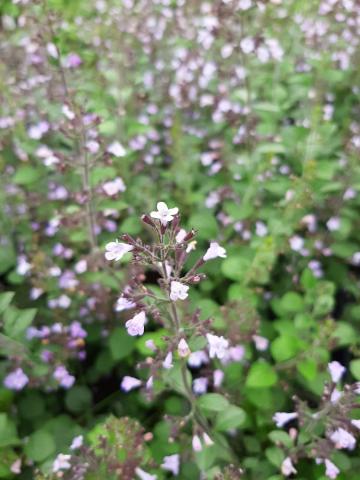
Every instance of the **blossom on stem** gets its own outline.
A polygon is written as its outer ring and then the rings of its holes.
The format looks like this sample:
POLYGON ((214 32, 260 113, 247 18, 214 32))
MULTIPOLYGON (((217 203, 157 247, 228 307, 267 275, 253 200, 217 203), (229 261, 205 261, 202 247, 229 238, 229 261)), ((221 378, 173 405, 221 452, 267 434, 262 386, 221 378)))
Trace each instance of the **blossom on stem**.
POLYGON ((119 193, 120 192, 124 192, 126 189, 126 187, 122 179, 123 178, 118 177, 113 180, 105 183, 104 183, 102 187, 107 196, 113 196, 119 193))
POLYGON ((107 148, 107 152, 108 152, 117 157, 122 157, 126 155, 126 151, 124 147, 117 141, 112 142, 107 148))
POLYGON ((134 308, 136 305, 135 303, 128 299, 123 296, 122 296, 118 298, 118 299, 115 306, 115 311, 119 312, 130 309, 134 308))
POLYGON ((205 431, 203 434, 203 439, 206 446, 210 446, 214 445, 214 442, 213 441, 205 431))
POLYGON ((141 469, 142 468, 137 467, 135 470, 135 471, 137 475, 140 479, 141 480, 157 480, 157 476, 155 475, 150 474, 141 469))
POLYGON ((161 466, 162 469, 169 471, 175 476, 179 475, 180 465, 180 455, 178 454, 174 454, 172 455, 166 456, 163 458, 163 462, 161 466))
POLYGON ((162 364, 165 369, 171 369, 173 366, 172 359, 173 361, 173 356, 172 352, 169 352, 166 356, 162 364))
POLYGON ((144 327, 146 320, 146 316, 144 311, 141 311, 132 318, 125 323, 126 328, 129 335, 134 336, 139 336, 143 335, 144 331, 144 327))
POLYGON ((346 368, 338 362, 337 361, 333 361, 328 364, 328 370, 331 376, 333 382, 336 383, 341 379, 346 370, 346 368))
POLYGON ((157 205, 157 211, 152 211, 150 214, 151 217, 160 220, 161 224, 165 226, 167 225, 167 223, 172 221, 174 217, 178 212, 178 208, 176 207, 168 209, 166 202, 158 202, 157 205))
POLYGON ((190 355, 191 352, 189 347, 185 339, 183 338, 179 341, 178 348, 178 353, 180 357, 184 358, 190 355))
POLYGON ((83 437, 84 436, 80 435, 76 437, 72 440, 72 442, 70 448, 70 450, 75 450, 79 448, 83 445, 83 437))
POLYGON ((115 242, 109 242, 105 247, 106 251, 105 256, 106 259, 110 261, 113 260, 118 261, 127 253, 131 251, 134 247, 131 245, 124 243, 120 242, 119 243, 117 239, 115 242))
POLYGON ((121 388, 124 392, 128 392, 136 388, 140 387, 142 383, 141 380, 138 379, 134 377, 128 376, 124 376, 121 383, 121 388))
POLYGON ((330 478, 331 479, 336 479, 337 475, 341 472, 340 471, 336 465, 328 459, 324 459, 326 460, 324 461, 326 470, 325 472, 326 476, 330 478))
POLYGON ((171 282, 170 299, 174 301, 187 299, 188 295, 189 286, 185 285, 180 282, 174 281, 171 282))
POLYGON ((27 376, 23 371, 21 368, 17 368, 17 369, 7 375, 4 380, 4 386, 9 389, 12 390, 19 391, 23 389, 27 384, 29 382, 29 378, 27 376))
POLYGON ((201 441, 198 435, 194 435, 192 439, 192 447, 195 452, 199 452, 202 451, 202 446, 201 441))
POLYGON ((210 358, 212 358, 216 357, 220 359, 222 359, 225 355, 229 345, 229 342, 222 336, 218 336, 208 333, 206 336, 208 341, 209 347, 209 352, 210 358))
POLYGON ((273 416, 273 420, 278 428, 282 428, 285 424, 294 419, 298 417, 298 414, 295 412, 288 413, 286 412, 278 412, 273 416))
POLYGON ((335 448, 340 449, 347 449, 351 450, 355 449, 356 441, 355 437, 344 429, 340 427, 334 431, 329 437, 331 441, 335 444, 335 448))
POLYGON ((52 469, 54 473, 58 472, 62 470, 67 470, 71 468, 70 459, 71 461, 71 455, 67 454, 64 454, 60 453, 55 459, 53 463, 52 469))
POLYGON ((226 258, 226 250, 222 247, 216 242, 211 242, 210 245, 203 258, 204 261, 206 261, 220 257, 221 258, 226 258))
POLYGON ((297 473, 297 471, 294 466, 292 462, 290 457, 287 457, 282 463, 281 467, 281 471, 285 476, 289 476, 297 473))

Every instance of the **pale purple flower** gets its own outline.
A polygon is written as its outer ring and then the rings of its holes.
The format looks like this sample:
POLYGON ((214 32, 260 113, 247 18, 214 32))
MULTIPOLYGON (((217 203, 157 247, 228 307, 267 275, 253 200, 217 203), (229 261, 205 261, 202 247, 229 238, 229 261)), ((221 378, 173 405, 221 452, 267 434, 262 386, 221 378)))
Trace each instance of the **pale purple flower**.
POLYGON ((339 230, 341 223, 339 218, 337 217, 332 217, 327 221, 326 225, 329 231, 335 231, 339 230))
POLYGON ((115 306, 115 311, 119 312, 130 309, 134 308, 136 305, 135 303, 123 296, 122 296, 118 298, 118 299, 115 306))
POLYGON ((102 187, 107 196, 113 196, 119 193, 119 192, 123 192, 127 189, 123 181, 120 177, 118 177, 112 181, 107 181, 109 182, 104 183, 102 187))
POLYGON ((218 357, 216 358, 222 359, 225 355, 227 351, 229 344, 228 340, 227 340, 222 336, 218 336, 208 333, 206 336, 208 341, 209 347, 209 354, 210 358, 211 358, 218 357))
POLYGON ((157 480, 157 476, 155 475, 150 474, 141 469, 142 468, 137 467, 135 470, 135 471, 137 475, 140 479, 141 480, 157 480))
POLYGON ((304 245, 304 239, 301 237, 297 235, 290 237, 289 241, 291 249, 298 252, 301 251, 304 245))
POLYGON ((186 236, 187 234, 186 230, 182 229, 180 229, 175 238, 177 243, 182 243, 182 242, 186 236))
POLYGON ((189 347, 185 339, 183 338, 179 341, 178 348, 178 352, 179 356, 183 358, 189 356, 191 352, 189 347))
POLYGON ((168 222, 172 221, 174 217, 178 212, 179 211, 177 207, 171 208, 169 209, 166 204, 167 203, 162 202, 158 202, 157 205, 157 211, 153 211, 149 214, 152 218, 159 219, 162 225, 166 226, 168 222))
POLYGON ((75 68, 79 67, 82 63, 82 60, 80 56, 76 53, 72 53, 74 52, 68 54, 65 60, 65 66, 68 68, 75 68))
POLYGON ((200 395, 206 393, 208 385, 208 379, 205 377, 199 377, 193 381, 193 390, 195 394, 200 395))
POLYGON ((173 301, 181 300, 185 300, 188 296, 188 294, 189 286, 185 285, 180 282, 174 281, 171 282, 170 299, 173 301))
POLYGON ((4 383, 3 381, 5 387, 11 390, 19 391, 21 390, 28 384, 29 380, 28 376, 24 373, 22 369, 20 367, 15 370, 7 375, 4 380, 4 383))
POLYGON ((139 336, 143 335, 144 331, 144 326, 146 322, 146 316, 144 311, 142 311, 137 314, 131 319, 126 322, 125 324, 128 334, 132 336, 139 336))
POLYGON ((351 424, 356 427, 356 428, 360 430, 360 420, 356 419, 352 419, 354 420, 351 420, 351 424))
POLYGON ((222 247, 216 242, 211 242, 210 245, 203 258, 204 261, 206 261, 220 257, 221 258, 226 258, 226 250, 222 247))
POLYGON ((346 371, 346 368, 338 362, 337 361, 333 361, 328 364, 328 370, 331 376, 333 382, 335 383, 339 382, 339 381, 346 371))
POLYGON ((126 155, 126 151, 124 147, 117 141, 112 142, 107 148, 107 152, 108 152, 117 157, 123 157, 126 155))
POLYGON ((281 471, 283 475, 288 476, 298 473, 294 466, 292 462, 290 457, 287 457, 282 463, 281 467, 281 471))
POLYGON ((273 416, 273 420, 278 428, 282 428, 285 424, 297 418, 298 417, 298 413, 294 412, 289 413, 285 412, 278 412, 273 416))
POLYGON ((336 465, 328 459, 325 459, 324 463, 325 463, 326 472, 325 473, 328 478, 332 479, 336 479, 337 475, 341 472, 340 471, 336 465))
POLYGON ((71 457, 72 456, 68 454, 64 454, 60 453, 56 458, 53 463, 52 470, 55 474, 56 473, 62 470, 67 470, 71 468, 71 462, 70 464, 71 457))
POLYGON ((245 348, 241 345, 236 345, 238 346, 230 347, 228 351, 229 355, 231 361, 235 362, 239 362, 244 358, 245 354, 245 348))
POLYGON ((32 287, 30 291, 30 299, 32 300, 36 300, 44 293, 43 289, 36 287, 32 287))
POLYGON ((66 389, 68 389, 72 387, 75 382, 75 377, 69 374, 67 370, 64 365, 60 365, 55 368, 55 370, 53 374, 54 379, 58 382, 60 386, 66 389))
POLYGON ((69 327, 69 332, 72 338, 85 338, 87 335, 87 333, 83 328, 79 321, 75 321, 71 323, 69 327))
POLYGON ((127 253, 131 251, 134 247, 131 245, 124 243, 120 242, 119 243, 117 239, 115 242, 109 242, 105 247, 106 251, 105 256, 106 259, 110 261, 113 260, 118 261, 127 253))
POLYGON ((256 235, 260 237, 263 237, 267 235, 268 231, 267 227, 266 226, 263 222, 259 221, 257 221, 256 224, 256 235))
POLYGON ((337 429, 332 433, 331 433, 329 437, 334 444, 337 449, 347 449, 351 450, 355 449, 356 441, 355 437, 344 429, 340 427, 337 429))
POLYGON ((336 404, 341 397, 342 397, 343 394, 344 393, 336 389, 335 388, 331 394, 331 395, 330 399, 331 403, 336 404))
POLYGON ((269 340, 265 337, 258 335, 253 335, 253 337, 252 338, 255 344, 256 349, 259 351, 263 351, 267 350, 269 344, 269 340))
POLYGON ((168 353, 165 358, 162 364, 165 369, 171 369, 173 366, 173 362, 172 364, 173 359, 173 355, 172 352, 168 352, 168 353))
POLYGON ((145 341, 145 345, 146 347, 154 352, 157 350, 155 349, 157 349, 155 344, 153 340, 151 339, 149 339, 145 341))
POLYGON ((11 472, 17 475, 19 475, 21 472, 22 461, 21 458, 19 458, 11 465, 10 470, 11 472))
POLYGON ((194 435, 192 439, 192 447, 195 452, 199 452, 202 451, 202 446, 200 438, 198 435, 194 435))
POLYGON ((81 435, 77 436, 72 440, 72 442, 70 448, 70 450, 75 450, 80 448, 83 444, 83 436, 81 435))
POLYGON ((164 470, 170 471, 175 477, 179 474, 180 466, 180 455, 178 454, 174 454, 172 455, 166 456, 163 458, 163 462, 161 466, 164 470))
POLYGON ((213 374, 213 380, 214 386, 215 388, 219 388, 221 385, 223 381, 224 377, 224 373, 222 370, 218 369, 216 369, 213 374))
POLYGON ((214 445, 214 442, 213 441, 205 431, 203 434, 203 439, 206 446, 210 446, 214 445))
POLYGON ((243 52, 247 54, 252 52, 253 50, 254 52, 255 44, 255 40, 249 37, 247 37, 240 41, 240 46, 243 52))
POLYGON ((201 351, 196 351, 191 353, 188 359, 188 365, 193 368, 198 368, 203 364, 207 364, 209 361, 207 354, 204 351, 200 350, 201 351))
POLYGON ((121 389, 126 392, 128 392, 136 388, 140 387, 142 383, 141 380, 138 379, 134 377, 128 376, 124 376, 121 383, 121 389))
POLYGON ((71 110, 67 104, 64 104, 62 107, 62 112, 67 119, 71 121, 72 120, 74 120, 76 116, 74 112, 71 110))
POLYGON ((87 270, 87 261, 84 259, 82 259, 77 262, 74 267, 75 272, 79 274, 85 273, 87 270))
POLYGON ((16 273, 22 276, 26 275, 31 269, 32 267, 33 266, 29 263, 24 255, 20 255, 17 259, 17 264, 16 273))

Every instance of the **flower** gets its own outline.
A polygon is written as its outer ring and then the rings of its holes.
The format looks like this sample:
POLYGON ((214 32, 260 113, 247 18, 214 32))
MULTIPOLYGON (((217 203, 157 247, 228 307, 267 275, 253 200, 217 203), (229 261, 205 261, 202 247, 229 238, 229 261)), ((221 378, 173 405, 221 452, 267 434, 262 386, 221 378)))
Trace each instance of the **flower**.
POLYGON ((201 441, 198 435, 194 435, 192 439, 192 447, 195 452, 199 452, 202 451, 202 446, 201 441))
POLYGON ((218 369, 217 368, 214 372, 213 377, 213 383, 215 388, 219 388, 221 385, 224 378, 224 373, 222 370, 218 369))
POLYGON ((134 377, 128 376, 124 376, 121 383, 121 389, 126 392, 128 392, 136 388, 138 388, 142 384, 141 380, 138 379, 134 377))
POLYGON ((220 359, 221 359, 225 356, 229 343, 223 336, 218 336, 208 333, 206 335, 209 345, 209 352, 210 358, 212 358, 216 357, 220 359))
POLYGON ((206 261, 220 257, 221 258, 226 258, 226 250, 222 247, 216 242, 211 242, 210 245, 203 258, 204 261, 206 261))
POLYGON ((126 151, 124 147, 117 141, 112 142, 107 148, 107 152, 108 152, 117 157, 122 157, 126 155, 126 151))
POLYGON ((265 337, 258 335, 253 335, 252 338, 255 344, 256 349, 259 351, 263 351, 267 350, 269 343, 268 339, 265 337))
POLYGON ((135 471, 137 475, 140 479, 141 480, 157 480, 157 476, 155 475, 150 474, 141 469, 142 468, 137 467, 135 470, 135 471))
POLYGON ((215 444, 214 443, 207 433, 204 432, 203 435, 203 439, 205 443, 206 446, 210 446, 215 444))
POLYGON ((188 360, 188 365, 193 368, 198 368, 203 364, 207 364, 209 360, 207 355, 204 351, 200 350, 201 351, 196 351, 191 353, 188 360))
POLYGON ((351 450, 355 448, 356 442, 356 441, 355 437, 344 429, 340 427, 332 433, 329 437, 334 444, 337 449, 347 449, 351 450))
POLYGON ((278 428, 282 428, 285 424, 294 419, 298 417, 298 414, 295 412, 288 413, 286 412, 278 412, 273 416, 273 420, 278 428))
POLYGON ((162 364, 165 369, 171 369, 173 366, 172 362, 173 358, 173 356, 172 352, 169 352, 166 356, 162 364))
POLYGON ((208 379, 205 377, 199 377, 193 381, 193 390, 195 394, 200 395, 206 393, 208 385, 208 379))
POLYGON ((53 463, 53 465, 52 469, 54 473, 58 472, 62 470, 67 470, 71 468, 70 459, 71 461, 71 455, 65 454, 60 453, 56 458, 53 463))
POLYGON ((188 295, 189 286, 188 286, 176 281, 172 281, 171 284, 170 299, 174 301, 187 299, 188 295))
POLYGON ((179 356, 183 358, 189 356, 191 352, 189 347, 185 339, 183 338, 179 341, 178 348, 178 352, 179 356))
POLYGON ((149 214, 152 218, 159 219, 162 225, 166 226, 168 222, 171 222, 176 214, 178 213, 178 208, 176 207, 169 209, 166 204, 167 203, 162 202, 158 202, 157 205, 157 211, 153 211, 149 214))
POLYGON ((353 425, 358 429, 360 429, 360 420, 351 420, 351 424, 353 425))
POLYGON ((134 308, 136 305, 135 303, 128 299, 123 296, 122 296, 118 298, 118 299, 115 306, 115 311, 119 312, 130 309, 134 308))
POLYGON ((281 467, 281 471, 285 476, 289 476, 292 474, 296 474, 297 472, 293 465, 290 457, 287 457, 282 463, 281 467))
POLYGON ((117 240, 114 242, 109 242, 105 247, 106 251, 105 256, 106 259, 110 261, 111 260, 119 261, 125 254, 131 251, 134 247, 125 243, 119 242, 117 240))
POLYGON ((27 376, 23 371, 21 368, 17 368, 17 369, 7 375, 4 380, 4 386, 9 389, 12 390, 19 391, 23 389, 27 384, 29 382, 29 378, 27 376))
POLYGON ((179 474, 180 466, 180 455, 178 454, 174 454, 172 455, 166 456, 163 458, 163 462, 161 466, 164 470, 170 471, 175 476, 179 474))
POLYGON ((84 436, 80 435, 76 437, 72 440, 72 442, 70 448, 70 450, 75 450, 79 448, 83 445, 83 437, 84 436))
POLYGON ((113 196, 119 193, 119 192, 123 192, 127 189, 123 181, 119 176, 112 181, 109 181, 105 183, 104 183, 102 187, 107 196, 113 196))
POLYGON ((128 334, 132 336, 139 336, 143 335, 144 331, 144 327, 146 320, 146 316, 144 311, 142 311, 137 314, 131 319, 127 321, 125 325, 127 329, 128 334))
POLYGON ((328 477, 331 479, 335 479, 340 472, 336 465, 329 460, 327 459, 326 458, 324 464, 325 462, 326 471, 325 473, 327 477, 328 477))
POLYGON ((69 373, 65 367, 66 366, 60 365, 55 368, 55 370, 53 374, 54 379, 58 381, 59 385, 64 388, 67 389, 72 387, 75 381, 75 377, 69 374, 69 373))
POLYGON ((333 382, 336 383, 341 379, 346 370, 346 368, 338 362, 337 361, 333 361, 328 364, 328 370, 331 376, 333 382))

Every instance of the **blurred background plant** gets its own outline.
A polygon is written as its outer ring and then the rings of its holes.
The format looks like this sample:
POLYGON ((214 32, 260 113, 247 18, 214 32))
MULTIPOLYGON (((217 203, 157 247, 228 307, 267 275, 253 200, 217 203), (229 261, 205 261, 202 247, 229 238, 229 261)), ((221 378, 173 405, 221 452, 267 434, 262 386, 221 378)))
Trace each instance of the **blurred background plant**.
POLYGON ((357 480, 359 463, 355 450, 344 455, 336 445, 330 451, 328 440, 339 426, 355 436, 357 428, 345 422, 356 419, 356 381, 360 381, 359 318, 359 232, 360 144, 359 71, 360 7, 356 0, 203 0, 2 0, 0 7, 0 172, 0 289, 0 380, 0 478, 68 478, 70 465, 72 478, 164 478, 177 471, 169 457, 180 453, 179 479, 280 479, 287 472, 305 480, 327 478, 357 480), (128 254, 113 267, 104 259, 105 245, 126 233, 149 244, 150 236, 138 217, 155 209, 158 200, 179 208, 185 230, 197 229, 196 242, 191 243, 188 267, 215 241, 226 248, 227 258, 205 263, 201 270, 207 278, 189 290, 186 306, 201 322, 211 318, 213 328, 238 346, 230 361, 216 365, 223 378, 218 390, 210 366, 198 358, 190 367, 199 401, 212 426, 225 437, 236 457, 236 462, 214 445, 193 453, 191 431, 172 438, 170 418, 179 420, 188 413, 188 401, 174 385, 153 399, 139 391, 121 392, 120 379, 143 372, 135 367, 151 358, 147 340, 164 349, 166 332, 152 318, 149 331, 140 337, 129 336, 124 325, 130 316, 119 308, 118 297, 135 277, 152 289, 158 289, 158 276, 146 269, 138 270, 128 254), (346 367, 344 396, 353 403, 331 408, 330 426, 307 419, 331 404, 328 362, 337 361, 346 367), (307 446, 309 437, 327 443, 321 452, 330 456, 339 473, 307 446), (277 412, 297 413, 285 431, 276 428, 272 418, 277 412), (83 436, 78 449, 69 450, 74 439, 83 436), (174 470, 160 467, 168 461, 174 470))

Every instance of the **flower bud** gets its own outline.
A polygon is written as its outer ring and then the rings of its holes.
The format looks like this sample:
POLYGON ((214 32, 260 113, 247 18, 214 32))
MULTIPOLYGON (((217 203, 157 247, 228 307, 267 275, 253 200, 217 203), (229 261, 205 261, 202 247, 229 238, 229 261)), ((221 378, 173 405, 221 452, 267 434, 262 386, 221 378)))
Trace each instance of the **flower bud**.
POLYGON ((154 228, 155 227, 155 223, 154 222, 150 217, 150 216, 145 214, 141 216, 141 219, 144 223, 149 225, 154 228))

